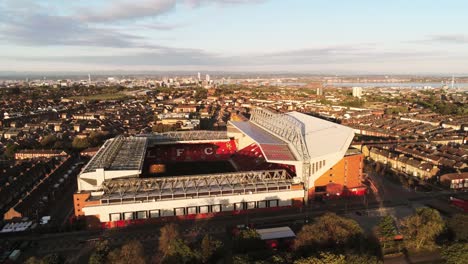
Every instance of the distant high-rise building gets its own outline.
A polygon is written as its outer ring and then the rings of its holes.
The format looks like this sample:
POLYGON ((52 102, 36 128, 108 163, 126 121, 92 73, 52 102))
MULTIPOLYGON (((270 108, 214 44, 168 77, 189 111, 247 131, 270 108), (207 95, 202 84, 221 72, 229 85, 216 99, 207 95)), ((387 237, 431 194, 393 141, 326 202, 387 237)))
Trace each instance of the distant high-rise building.
POLYGON ((209 82, 210 81, 210 77, 209 74, 206 74, 206 81, 209 82))
POLYGON ((201 74, 202 73, 198 72, 198 79, 200 82, 201 78, 201 74))
POLYGON ((317 87, 316 90, 316 95, 318 96, 322 96, 323 94, 323 88, 321 87, 317 87))
POLYGON ((362 96, 362 87, 353 87, 352 89, 352 93, 353 97, 356 97, 361 98, 362 96))

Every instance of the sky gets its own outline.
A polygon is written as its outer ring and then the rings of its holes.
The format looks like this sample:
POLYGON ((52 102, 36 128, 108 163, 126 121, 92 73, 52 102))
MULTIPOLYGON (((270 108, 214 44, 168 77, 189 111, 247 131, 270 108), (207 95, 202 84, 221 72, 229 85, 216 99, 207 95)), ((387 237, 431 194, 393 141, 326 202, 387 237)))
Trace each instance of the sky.
POLYGON ((76 0, 72 1, 54 0, 0 0, 0 71, 33 71, 37 72, 60 71, 76 71, 85 72, 118 70, 129 71, 260 71, 315 73, 404 74, 468 74, 468 0, 249 0, 76 0))

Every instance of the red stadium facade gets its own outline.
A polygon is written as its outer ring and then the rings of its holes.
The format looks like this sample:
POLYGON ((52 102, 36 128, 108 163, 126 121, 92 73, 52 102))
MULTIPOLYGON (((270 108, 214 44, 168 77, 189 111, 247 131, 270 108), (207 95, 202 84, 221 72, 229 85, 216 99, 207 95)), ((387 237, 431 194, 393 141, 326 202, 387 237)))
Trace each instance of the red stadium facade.
POLYGON ((78 179, 78 190, 74 198, 76 217, 85 217, 90 225, 107 228, 118 227, 145 222, 169 221, 179 219, 194 219, 225 215, 247 214, 252 212, 273 211, 312 203, 315 197, 337 197, 347 195, 365 195, 365 189, 361 183, 362 169, 362 154, 348 150, 353 134, 352 129, 300 114, 282 115, 259 111, 253 113, 253 118, 246 122, 230 122, 227 132, 193 131, 189 132, 173 132, 129 138, 120 137, 108 140, 81 172, 78 179), (328 139, 327 134, 332 134, 335 138, 328 139))

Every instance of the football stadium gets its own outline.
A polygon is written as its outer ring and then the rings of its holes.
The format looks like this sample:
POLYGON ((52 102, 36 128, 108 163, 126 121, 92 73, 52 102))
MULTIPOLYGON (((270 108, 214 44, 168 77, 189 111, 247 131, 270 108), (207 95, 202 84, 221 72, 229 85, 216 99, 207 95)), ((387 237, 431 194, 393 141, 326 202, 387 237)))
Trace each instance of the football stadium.
POLYGON ((281 114, 258 108, 252 110, 249 121, 229 121, 227 131, 193 131, 173 132, 125 137, 121 136, 107 140, 78 175, 78 189, 74 196, 75 216, 85 218, 89 226, 97 226, 108 228, 170 218, 179 219, 190 219, 211 217, 216 215, 239 214, 303 206, 323 197, 339 197, 349 195, 363 195, 367 189, 361 184, 363 155, 350 147, 354 134, 353 129, 304 114, 296 112, 281 114))

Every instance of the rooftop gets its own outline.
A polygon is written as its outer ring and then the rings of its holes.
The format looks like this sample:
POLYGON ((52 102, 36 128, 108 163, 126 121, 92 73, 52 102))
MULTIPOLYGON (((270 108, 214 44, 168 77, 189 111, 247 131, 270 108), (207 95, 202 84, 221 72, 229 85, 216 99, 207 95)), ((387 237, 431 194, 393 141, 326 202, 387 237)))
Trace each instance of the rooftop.
POLYGON ((143 163, 147 141, 146 137, 124 137, 120 136, 115 138, 107 140, 104 144, 83 170, 83 173, 92 172, 97 169, 114 170, 141 170, 143 163))

